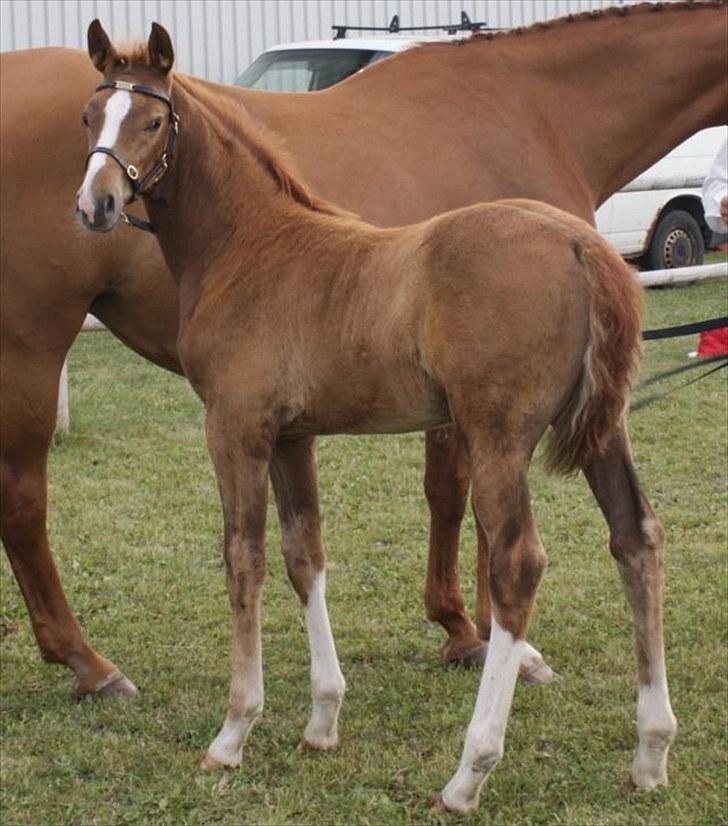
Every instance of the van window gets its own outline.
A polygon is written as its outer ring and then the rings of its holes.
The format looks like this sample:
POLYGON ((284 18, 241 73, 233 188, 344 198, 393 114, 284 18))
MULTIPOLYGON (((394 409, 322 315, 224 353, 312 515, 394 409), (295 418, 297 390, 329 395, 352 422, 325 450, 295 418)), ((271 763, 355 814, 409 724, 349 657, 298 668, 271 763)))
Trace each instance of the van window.
POLYGON ((302 92, 320 90, 335 84, 387 54, 380 51, 356 49, 301 49, 265 53, 256 60, 234 81, 234 85, 268 91, 302 92))

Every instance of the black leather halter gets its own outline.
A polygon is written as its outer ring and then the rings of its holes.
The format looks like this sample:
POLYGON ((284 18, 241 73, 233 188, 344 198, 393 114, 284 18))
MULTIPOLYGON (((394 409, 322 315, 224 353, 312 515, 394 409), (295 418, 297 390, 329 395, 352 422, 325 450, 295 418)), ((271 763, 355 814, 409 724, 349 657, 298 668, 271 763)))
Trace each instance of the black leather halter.
MULTIPOLYGON (((105 80, 95 90, 114 89, 136 93, 155 98, 165 103, 169 109, 169 126, 165 148, 163 154, 150 171, 141 178, 138 168, 134 165, 123 160, 116 150, 110 147, 96 146, 87 154, 86 168, 93 153, 101 153, 110 156, 122 169, 130 182, 133 194, 130 202, 136 199, 138 195, 150 191, 164 175, 173 157, 174 149, 179 129, 179 116, 175 111, 171 98, 165 94, 145 85, 116 80, 105 80)), ((152 224, 122 211, 121 217, 124 222, 131 226, 154 233, 152 224)))

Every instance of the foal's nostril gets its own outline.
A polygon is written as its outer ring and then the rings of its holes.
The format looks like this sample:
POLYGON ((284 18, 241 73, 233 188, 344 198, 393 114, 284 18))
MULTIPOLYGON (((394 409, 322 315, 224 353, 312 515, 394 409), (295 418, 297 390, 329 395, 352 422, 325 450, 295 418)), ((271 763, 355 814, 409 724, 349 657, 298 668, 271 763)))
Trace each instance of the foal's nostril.
POLYGON ((115 204, 115 200, 113 195, 109 194, 106 200, 104 205, 106 214, 109 215, 114 212, 115 204))

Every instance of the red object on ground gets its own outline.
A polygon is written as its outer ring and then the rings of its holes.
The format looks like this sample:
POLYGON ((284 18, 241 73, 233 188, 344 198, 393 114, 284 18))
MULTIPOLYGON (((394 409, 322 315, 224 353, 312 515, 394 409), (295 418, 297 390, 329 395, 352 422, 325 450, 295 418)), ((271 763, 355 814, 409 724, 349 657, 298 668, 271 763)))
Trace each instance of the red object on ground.
POLYGON ((702 357, 728 355, 728 327, 718 329, 700 333, 697 353, 698 357, 702 357))

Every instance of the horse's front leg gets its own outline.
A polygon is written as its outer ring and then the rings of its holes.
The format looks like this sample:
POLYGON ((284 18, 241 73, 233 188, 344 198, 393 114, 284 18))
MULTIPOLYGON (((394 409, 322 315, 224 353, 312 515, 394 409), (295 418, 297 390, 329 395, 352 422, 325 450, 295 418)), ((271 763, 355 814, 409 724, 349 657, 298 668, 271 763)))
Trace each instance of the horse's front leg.
POLYGON ((224 553, 227 589, 232 613, 232 673, 227 713, 221 730, 208 749, 201 767, 238 766, 242 761, 242 750, 250 729, 262 712, 264 699, 260 623, 260 592, 265 573, 265 532, 268 473, 271 439, 263 434, 265 428, 242 425, 236 415, 229 411, 208 410, 206 423, 208 447, 214 464, 222 503, 224 524, 224 553))
POLYGON ((460 528, 465 511, 470 483, 470 461, 459 430, 454 426, 428 431, 425 436, 426 452, 426 464, 424 487, 430 511, 430 538, 426 584, 424 593, 426 613, 429 620, 440 623, 449 635, 442 649, 442 657, 449 662, 467 665, 480 665, 484 662, 486 646, 465 609, 460 590, 458 567, 460 528))
POLYGON ((296 441, 275 445, 271 463, 271 476, 281 525, 282 549, 290 580, 303 605, 309 643, 311 662, 312 715, 305 729, 302 746, 308 745, 321 749, 333 749, 338 743, 337 721, 346 686, 339 664, 329 620, 325 596, 325 552, 321 536, 315 455, 315 440, 310 436, 296 441))
POLYGON ((667 759, 669 748, 678 727, 670 704, 666 674, 662 622, 663 584, 663 530, 652 509, 642 493, 632 461, 626 426, 623 424, 607 451, 585 468, 585 474, 609 525, 611 553, 615 558, 634 620, 639 688, 637 708, 637 730, 639 742, 630 777, 633 786, 644 788, 667 784, 667 759))

